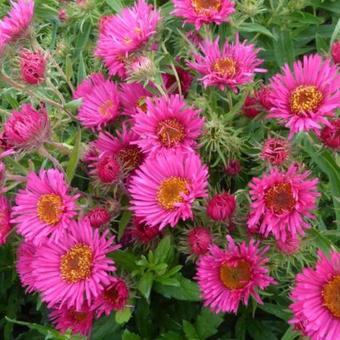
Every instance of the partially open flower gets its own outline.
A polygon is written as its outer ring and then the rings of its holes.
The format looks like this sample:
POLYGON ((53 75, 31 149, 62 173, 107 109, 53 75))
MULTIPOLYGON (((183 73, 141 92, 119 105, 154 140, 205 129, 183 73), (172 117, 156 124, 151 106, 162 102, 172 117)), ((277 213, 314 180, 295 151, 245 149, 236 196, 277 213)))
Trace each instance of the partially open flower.
POLYGON ((6 243, 8 235, 11 229, 10 220, 10 207, 7 198, 1 194, 0 199, 0 245, 2 245, 6 243))
POLYGON ((258 101, 256 97, 252 96, 247 96, 243 105, 242 110, 244 114, 245 115, 249 118, 253 118, 260 114, 261 112, 261 108, 258 104, 258 101))
POLYGON ((45 56, 43 55, 41 51, 34 52, 27 50, 22 50, 20 57, 21 57, 20 64, 21 77, 25 82, 29 84, 34 85, 38 84, 44 81, 45 78, 46 62, 45 56))
POLYGON ((269 138, 264 142, 263 147, 260 156, 260 158, 268 162, 273 165, 280 165, 284 163, 287 159, 289 155, 289 146, 288 141, 282 138, 269 138))
POLYGON ((335 151, 339 151, 340 149, 340 118, 330 121, 331 126, 325 126, 322 130, 320 136, 320 138, 323 143, 323 144, 332 149, 335 151))
POLYGON ((241 170, 241 165, 239 160, 230 160, 228 164, 225 167, 225 173, 229 176, 235 176, 239 174, 241 170))
POLYGON ((212 220, 222 222, 226 221, 226 220, 231 218, 235 210, 236 206, 236 201, 234 196, 227 193, 228 192, 223 192, 225 193, 215 195, 212 199, 209 200, 207 208, 207 214, 212 220))
POLYGON ((86 214, 85 218, 88 218, 90 223, 93 228, 99 228, 103 225, 107 224, 110 220, 110 214, 108 210, 102 207, 97 207, 92 209, 86 214))
POLYGON ((339 40, 335 42, 334 42, 332 46, 331 52, 333 60, 335 64, 340 64, 340 40, 339 40))
POLYGON ((188 234, 188 243, 190 250, 193 255, 200 256, 205 254, 208 252, 209 248, 212 243, 212 236, 210 232, 207 228, 203 227, 195 227, 190 230, 188 234))

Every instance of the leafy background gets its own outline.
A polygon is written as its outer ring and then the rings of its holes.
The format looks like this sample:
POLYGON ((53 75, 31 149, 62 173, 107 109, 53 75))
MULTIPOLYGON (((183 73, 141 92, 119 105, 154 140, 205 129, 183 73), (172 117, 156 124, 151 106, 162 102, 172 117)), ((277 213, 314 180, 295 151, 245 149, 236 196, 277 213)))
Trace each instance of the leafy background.
MULTIPOLYGON (((247 308, 242 307, 236 316, 231 314, 217 315, 202 307, 197 286, 193 279, 195 267, 176 247, 184 224, 166 233, 159 243, 154 243, 150 249, 136 247, 119 251, 113 255, 121 270, 127 277, 134 293, 129 305, 125 310, 95 322, 91 338, 96 340, 115 339, 133 340, 138 339, 242 339, 269 340, 274 339, 291 340, 299 337, 286 322, 290 318, 288 293, 295 275, 305 265, 314 263, 317 247, 326 250, 339 246, 340 214, 340 156, 323 148, 312 135, 298 135, 294 140, 294 159, 303 162, 321 182, 319 189, 322 193, 315 223, 303 243, 299 254, 288 258, 274 251, 270 254, 272 275, 280 282, 262 293, 266 303, 258 306, 253 300, 247 308)), ((220 36, 222 40, 238 32, 242 38, 254 43, 262 49, 260 53, 269 72, 264 76, 267 81, 285 63, 291 64, 302 55, 315 52, 328 56, 332 42, 338 38, 340 29, 340 2, 327 0, 237 0, 237 11, 230 23, 212 28, 213 34, 220 36)), ((260 175, 264 170, 256 156, 260 144, 270 132, 286 136, 288 132, 260 116, 252 121, 239 113, 246 95, 251 89, 246 88, 237 96, 210 90, 205 91, 195 82, 187 100, 202 109, 207 119, 207 137, 203 138, 201 153, 210 166, 211 193, 222 189, 237 193, 239 216, 246 214, 248 202, 247 184, 252 177, 260 175), (242 175, 232 180, 222 175, 223 165, 234 156, 242 160, 242 175), (214 143, 208 143, 214 137, 214 143)), ((117 12, 134 1, 126 0, 92 0, 85 11, 70 1, 61 3, 53 0, 36 0, 35 34, 40 45, 51 52, 74 87, 93 71, 106 70, 93 55, 100 16, 117 12), (70 19, 62 24, 58 19, 59 8, 65 8, 70 19)), ((46 308, 37 295, 26 295, 19 282, 15 269, 15 252, 20 238, 13 234, 8 243, 0 248, 0 338, 5 340, 14 339, 75 339, 69 334, 61 335, 50 326, 46 308)), ((73 186, 83 191, 91 192, 84 166, 79 161, 81 152, 93 136, 79 129, 78 125, 57 109, 50 108, 49 112, 54 128, 54 140, 61 142, 71 150, 71 155, 64 155, 57 150, 50 149, 63 165, 73 186)), ((158 62, 161 72, 168 72, 168 66, 179 54, 184 60, 191 57, 183 33, 192 30, 188 25, 183 28, 181 21, 169 15, 172 8, 171 1, 149 1, 161 8, 163 19, 158 62)), ((6 166, 13 174, 26 175, 28 169, 52 166, 38 154, 16 156, 6 160, 6 166)), ((28 96, 0 82, 0 105, 2 122, 7 118, 5 112, 18 107, 28 96)), ((67 108, 76 111, 69 88, 55 67, 50 67, 49 77, 67 100, 67 108)), ((125 210, 109 226, 121 237, 131 217, 125 210)), ((0 66, 15 77, 18 62, 15 57, 0 66)), ((4 15, 9 7, 8 1, 0 0, 0 15, 4 15)), ((52 98, 56 96, 39 87, 38 94, 52 98)), ((238 226, 236 237, 243 238, 246 230, 238 226)), ((9 194, 13 197, 18 187, 16 182, 9 194)), ((208 223, 203 215, 196 217, 203 223, 208 223)), ((28 98, 37 104, 38 99, 28 98)), ((225 232, 220 237, 223 244, 225 232)))

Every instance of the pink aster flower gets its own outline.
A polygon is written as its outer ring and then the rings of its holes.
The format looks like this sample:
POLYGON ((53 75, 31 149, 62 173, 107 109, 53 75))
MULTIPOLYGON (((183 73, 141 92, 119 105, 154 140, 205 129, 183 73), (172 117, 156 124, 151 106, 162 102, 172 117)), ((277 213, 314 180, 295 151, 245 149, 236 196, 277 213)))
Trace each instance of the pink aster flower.
POLYGON ((29 293, 36 291, 35 284, 35 277, 33 274, 33 269, 32 265, 37 248, 30 242, 22 241, 17 250, 17 254, 16 269, 18 273, 22 286, 27 288, 25 290, 29 293))
POLYGON ((338 251, 332 250, 329 256, 324 255, 320 250, 318 254, 319 258, 315 268, 304 268, 302 272, 297 275, 295 281, 295 286, 291 293, 291 298, 293 303, 290 307, 294 315, 293 319, 289 322, 298 329, 302 328, 304 335, 308 336, 313 340, 336 340, 339 338, 340 320, 340 302, 339 298, 340 284, 340 255, 338 251))
POLYGON ((185 23, 194 24, 196 29, 199 30, 203 24, 215 23, 215 24, 219 25, 224 22, 228 22, 230 15, 235 12, 235 3, 231 1, 227 0, 173 0, 174 8, 173 15, 180 17, 184 19, 185 23))
POLYGON ((26 149, 37 148, 47 140, 50 131, 48 115, 44 106, 38 111, 33 108, 30 104, 24 104, 19 111, 12 111, 11 115, 4 125, 4 137, 7 145, 16 149, 26 149))
POLYGON ((131 196, 131 209, 137 217, 141 217, 145 222, 151 226, 157 226, 161 229, 169 224, 174 228, 180 219, 186 220, 193 217, 192 206, 194 199, 207 196, 207 184, 208 170, 201 162, 200 157, 192 152, 182 152, 168 151, 161 154, 157 154, 154 158, 148 158, 131 179, 129 189, 131 196))
POLYGON ((286 172, 281 172, 275 168, 271 170, 269 174, 265 174, 262 178, 253 178, 249 185, 250 189, 251 202, 251 211, 247 226, 251 230, 258 229, 266 238, 269 234, 273 234, 275 238, 284 241, 288 238, 295 238, 299 235, 304 235, 304 229, 311 228, 306 219, 315 218, 311 211, 316 208, 316 200, 319 195, 317 188, 318 179, 308 180, 309 172, 305 172, 299 173, 296 165, 291 165, 286 172))
POLYGON ((299 238, 292 238, 290 237, 284 241, 280 240, 276 240, 276 245, 277 247, 283 254, 288 255, 292 255, 298 252, 298 251, 300 247, 300 243, 301 243, 299 238))
POLYGON ((88 128, 101 128, 115 119, 120 115, 119 108, 120 103, 119 100, 119 96, 117 86, 109 80, 106 80, 98 74, 97 73, 81 84, 81 87, 76 91, 75 96, 79 96, 83 98, 83 101, 78 113, 78 118, 83 125, 88 128), (86 90, 88 91, 86 95, 86 90))
POLYGON ((156 32, 157 26, 160 20, 160 15, 159 11, 154 10, 152 6, 146 3, 145 0, 138 0, 136 4, 132 7, 123 9, 120 13, 112 17, 105 22, 104 29, 101 30, 97 44, 96 52, 96 56, 102 58, 111 75, 124 75, 124 59, 128 58, 131 53, 135 52, 145 45, 156 32))
MULTIPOLYGON (((192 80, 192 76, 189 72, 184 69, 180 67, 176 67, 176 71, 178 76, 182 94, 186 96, 191 86, 192 80)), ((168 93, 176 94, 180 94, 180 93, 177 80, 175 76, 176 75, 166 73, 161 75, 163 76, 162 77, 164 85, 168 93)))
POLYGON ((200 136, 203 124, 203 120, 199 115, 199 111, 187 106, 182 97, 178 95, 170 95, 172 96, 150 100, 152 99, 146 99, 147 107, 146 113, 140 110, 134 117, 134 131, 139 135, 139 139, 135 143, 143 150, 148 153, 155 153, 169 149, 190 150, 196 146, 196 139, 200 136))
POLYGON ((122 176, 122 170, 120 165, 117 159, 114 155, 108 154, 101 154, 96 161, 90 164, 91 169, 90 173, 100 184, 109 185, 118 183, 122 176))
POLYGON ((146 112, 147 107, 145 102, 147 97, 152 97, 152 93, 145 89, 141 84, 137 83, 122 83, 120 91, 121 95, 120 96, 123 112, 125 114, 129 116, 133 116, 137 113, 139 109, 146 112))
POLYGON ((247 116, 249 118, 254 118, 259 115, 262 111, 262 110, 258 102, 258 99, 254 96, 247 96, 244 103, 242 107, 242 111, 246 117, 247 116))
POLYGON ((187 238, 190 253, 196 256, 200 256, 204 255, 208 252, 210 247, 212 243, 212 236, 210 232, 207 228, 203 227, 195 227, 191 229, 190 229, 188 233, 187 238))
POLYGON ((332 58, 334 63, 338 65, 340 64, 340 39, 332 44, 331 52, 332 58))
POLYGON ((135 216, 132 220, 132 224, 131 229, 130 228, 132 238, 137 242, 143 244, 147 244, 153 240, 158 236, 160 235, 159 227, 155 226, 151 227, 141 220, 143 219, 135 216))
POLYGON ((110 273, 114 272, 116 268, 113 261, 108 257, 108 253, 115 251, 120 245, 113 245, 114 237, 107 239, 108 231, 105 231, 101 236, 98 230, 91 227, 87 219, 80 222, 70 221, 67 232, 57 242, 48 242, 38 248, 32 265, 33 269, 33 273, 36 279, 35 285, 42 296, 42 300, 46 302, 49 307, 57 306, 58 308, 65 307, 80 310, 86 300, 89 306, 110 282, 110 273))
POLYGON ((269 138, 264 142, 260 156, 261 159, 266 161, 273 165, 280 165, 284 163, 287 159, 289 155, 289 146, 288 141, 282 138, 269 138))
POLYGON ((2 245, 6 243, 8 235, 11 229, 10 218, 10 206, 6 197, 5 196, 0 194, 0 245, 2 245))
POLYGON ((92 91, 97 85, 105 82, 105 78, 103 74, 101 73, 92 73, 91 75, 80 83, 77 88, 73 95, 73 98, 76 99, 84 98, 89 95, 92 91))
POLYGON ((240 43, 238 35, 237 35, 234 43, 225 42, 224 46, 220 50, 218 38, 213 42, 206 39, 200 46, 203 54, 194 54, 194 62, 187 63, 191 68, 197 71, 202 75, 201 79, 205 87, 212 86, 216 86, 222 90, 226 87, 228 87, 235 92, 237 92, 237 87, 252 82, 256 72, 265 72, 266 70, 257 67, 262 63, 262 60, 257 58, 257 54, 259 50, 255 48, 253 44, 248 44, 245 42, 240 43))
POLYGON ((223 250, 215 245, 212 245, 208 254, 201 257, 198 264, 196 278, 200 288, 205 307, 206 306, 216 313, 225 312, 232 312, 236 314, 241 300, 246 306, 250 296, 254 297, 257 302, 261 304, 263 303, 257 291, 258 288, 263 290, 275 282, 268 274, 268 270, 265 265, 270 260, 264 256, 268 249, 268 246, 262 250, 259 249, 259 243, 251 240, 248 246, 244 241, 240 244, 236 244, 230 236, 227 236, 228 245, 227 249, 223 250))
POLYGON ((121 130, 116 132, 117 138, 106 132, 100 132, 98 139, 94 143, 95 148, 99 151, 100 154, 107 154, 111 155, 116 158, 124 172, 128 173, 136 169, 143 163, 145 156, 140 147, 134 143, 139 139, 137 134, 133 131, 124 123, 121 130))
POLYGON ((82 307, 78 310, 64 306, 60 308, 52 310, 49 317, 55 326, 56 329, 62 333, 64 333, 68 330, 72 330, 72 334, 79 334, 83 336, 88 336, 91 330, 94 318, 94 313, 85 302, 82 307))
POLYGON ((334 150, 335 151, 339 151, 340 149, 340 118, 336 118, 338 119, 331 120, 329 126, 326 126, 322 129, 319 137, 323 144, 329 148, 334 150))
POLYGON ((17 231, 28 241, 32 241, 35 245, 39 245, 48 237, 55 241, 62 238, 76 212, 76 207, 75 202, 79 195, 69 195, 69 187, 65 181, 63 174, 56 169, 40 170, 39 176, 32 172, 27 176, 27 181, 26 188, 19 191, 16 197, 16 204, 12 209, 12 223, 16 224, 17 231))
POLYGON ((336 109, 340 107, 340 76, 335 65, 332 65, 330 59, 322 60, 321 56, 316 55, 304 56, 303 61, 298 61, 294 63, 292 71, 287 64, 283 68, 282 74, 275 75, 271 81, 271 97, 272 107, 268 117, 278 119, 285 126, 290 129, 290 137, 299 132, 304 131, 310 131, 319 132, 323 124, 328 126, 327 116, 333 116, 336 109))
POLYGON ((0 22, 0 34, 4 39, 5 42, 11 42, 19 38, 25 34, 31 23, 34 13, 34 6, 35 4, 33 0, 20 0, 16 1, 11 1, 12 8, 4 18, 0 22))
POLYGON ((46 59, 41 51, 34 52, 27 50, 23 50, 20 55, 20 65, 21 77, 27 84, 34 85, 38 84, 44 81, 46 68, 46 59))
POLYGON ((208 202, 207 209, 207 214, 212 220, 222 222, 226 221, 226 220, 231 218, 234 213, 236 206, 236 201, 235 196, 232 195, 226 192, 223 193, 214 195, 208 202))
POLYGON ((241 171, 241 164, 239 160, 235 159, 236 160, 230 160, 226 166, 225 167, 224 172, 229 176, 237 176, 241 171))
POLYGON ((111 277, 111 282, 96 299, 92 307, 92 311, 93 309, 96 313, 97 318, 101 317, 101 315, 106 314, 108 317, 112 311, 118 311, 124 309, 128 300, 129 295, 129 291, 128 287, 126 283, 123 279, 115 277, 111 277))
POLYGON ((99 228, 109 222, 111 218, 111 214, 110 213, 106 208, 102 207, 98 207, 91 209, 85 216, 89 221, 91 226, 94 228, 99 228))

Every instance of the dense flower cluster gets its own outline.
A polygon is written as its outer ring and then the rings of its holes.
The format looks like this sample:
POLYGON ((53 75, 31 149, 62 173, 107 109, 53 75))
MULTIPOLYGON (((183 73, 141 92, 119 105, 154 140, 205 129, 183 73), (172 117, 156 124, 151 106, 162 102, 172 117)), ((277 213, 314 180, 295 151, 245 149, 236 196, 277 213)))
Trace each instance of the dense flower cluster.
MULTIPOLYGON (((340 105, 339 40, 333 43, 327 57, 319 54, 303 55, 300 60, 285 65, 266 60, 273 53, 256 46, 258 35, 279 38, 260 24, 254 40, 246 18, 264 12, 251 1, 238 4, 229 0, 171 0, 171 8, 156 1, 136 0, 130 7, 120 8, 124 2, 110 2, 115 11, 99 18, 96 1, 76 1, 56 11, 55 34, 59 25, 68 25, 71 17, 80 23, 81 38, 73 50, 67 51, 67 39, 46 38, 44 30, 35 33, 32 22, 37 4, 32 0, 10 1, 10 10, 0 21, 0 80, 18 91, 17 97, 11 89, 2 88, 1 113, 5 114, 0 139, 0 246, 16 246, 16 271, 26 294, 36 294, 47 307, 50 321, 58 331, 90 337, 95 320, 113 314, 117 324, 125 324, 134 313, 138 314, 137 329, 148 317, 142 314, 157 302, 151 295, 154 291, 168 299, 201 301, 204 308, 195 323, 183 322, 184 332, 204 339, 197 324, 205 313, 240 313, 253 301, 253 314, 257 313, 256 306, 270 300, 271 306, 262 310, 282 317, 274 302, 278 291, 286 292, 295 277, 295 285, 290 292, 291 328, 314 340, 338 340, 340 331, 340 254, 336 247, 336 219, 339 215, 339 181, 340 119, 336 116, 340 105), (319 211, 332 200, 335 208, 324 215, 319 211), (323 234, 329 225, 333 243, 323 234), (46 49, 46 41, 57 48, 53 52, 46 49), (97 32, 89 30, 98 18, 97 32), (280 275, 291 270, 282 283, 280 275), (79 60, 70 60, 71 55, 79 56, 79 60), (319 258, 313 268, 318 247, 319 258), (87 42, 96 35, 95 44, 87 42)), ((251 311, 244 311, 242 322, 250 320, 251 311)), ((177 333, 171 331, 165 336, 177 338, 177 333)), ((131 321, 122 336, 127 338, 131 321)), ((280 304, 288 300, 279 296, 280 304)))

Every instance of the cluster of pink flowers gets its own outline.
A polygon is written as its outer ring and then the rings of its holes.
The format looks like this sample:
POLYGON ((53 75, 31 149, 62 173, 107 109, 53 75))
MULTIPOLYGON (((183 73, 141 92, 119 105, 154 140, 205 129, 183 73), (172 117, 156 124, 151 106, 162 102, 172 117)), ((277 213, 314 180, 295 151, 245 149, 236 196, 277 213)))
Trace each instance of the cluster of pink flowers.
MULTIPOLYGON (((246 241, 227 235, 227 245, 223 250, 215 240, 214 227, 224 228, 226 233, 231 232, 239 211, 238 192, 232 193, 220 186, 210 192, 220 192, 209 199, 209 169, 200 153, 200 138, 206 133, 204 111, 189 103, 191 87, 195 72, 202 89, 212 86, 217 92, 228 91, 235 97, 245 88, 252 86, 257 75, 266 72, 259 57, 260 49, 235 35, 234 42, 215 40, 192 35, 197 50, 185 64, 178 57, 172 70, 142 83, 130 77, 130 72, 147 68, 154 62, 146 53, 157 49, 157 33, 162 19, 159 11, 144 0, 137 0, 134 5, 114 15, 101 17, 95 55, 101 59, 109 74, 93 73, 80 83, 73 93, 73 100, 80 104, 75 121, 86 129, 91 139, 83 156, 84 169, 93 185, 104 197, 91 197, 85 209, 79 192, 68 183, 62 165, 52 157, 54 168, 28 172, 22 181, 26 185, 17 192, 12 208, 1 188, 0 195, 0 245, 5 243, 13 226, 22 239, 17 251, 17 270, 23 287, 30 293, 38 292, 50 311, 50 318, 58 330, 89 335, 94 319, 126 308, 130 293, 126 280, 116 275, 117 267, 109 255, 120 248, 109 226, 121 208, 113 202, 117 191, 122 191, 132 218, 121 240, 124 246, 132 240, 147 247, 169 229, 185 223, 195 225, 185 231, 185 243, 188 252, 197 262, 195 278, 199 286, 204 305, 216 313, 237 313, 241 303, 248 305, 250 297, 262 305, 260 292, 276 282, 270 272, 269 246, 263 247, 256 238, 270 239, 282 253, 291 257, 297 252, 307 229, 311 228, 320 195, 316 187, 320 181, 302 166, 292 161, 290 140, 299 132, 314 132, 326 147, 336 151, 340 149, 340 121, 334 114, 340 106, 339 45, 335 44, 332 51, 333 62, 318 55, 305 56, 291 68, 287 65, 266 84, 245 93, 240 106, 246 117, 252 118, 264 113, 289 129, 289 141, 282 137, 267 137, 257 158, 270 168, 260 176, 252 178, 249 184, 250 211, 245 222, 250 238, 246 241), (209 226, 202 226, 201 221, 206 221, 209 226)), ((340 254, 334 250, 328 257, 320 252, 316 269, 306 268, 296 278, 296 284, 291 293, 293 317, 291 324, 313 340, 335 339, 340 329, 340 254)), ((0 140, 5 153, 0 156, 36 151, 46 155, 44 145, 50 140, 52 123, 45 105, 41 103, 39 110, 30 104, 23 104, 20 109, 13 110, 4 125, 0 140)), ((203 24, 227 22, 235 10, 235 3, 228 0, 173 0, 173 14, 199 30, 203 24)), ((33 16, 34 0, 18 0, 4 19, 0 20, 0 53, 28 32, 33 16)), ((24 86, 43 84, 48 73, 47 57, 43 52, 20 49, 20 73, 24 86)), ((242 164, 236 157, 227 161, 223 170, 229 181, 238 180, 242 164)), ((7 174, 0 162, 1 183, 7 174)))

